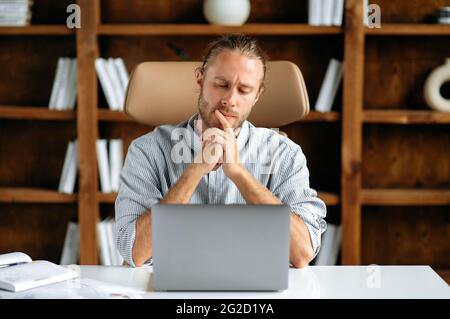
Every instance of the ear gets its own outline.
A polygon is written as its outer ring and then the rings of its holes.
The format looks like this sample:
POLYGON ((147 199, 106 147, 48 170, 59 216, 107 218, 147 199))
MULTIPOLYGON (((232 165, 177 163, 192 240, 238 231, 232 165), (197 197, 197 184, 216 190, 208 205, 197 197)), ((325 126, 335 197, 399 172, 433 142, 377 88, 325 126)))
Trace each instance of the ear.
POLYGON ((198 84, 199 88, 201 88, 203 84, 203 75, 200 68, 196 68, 195 71, 195 75, 196 83, 198 84))

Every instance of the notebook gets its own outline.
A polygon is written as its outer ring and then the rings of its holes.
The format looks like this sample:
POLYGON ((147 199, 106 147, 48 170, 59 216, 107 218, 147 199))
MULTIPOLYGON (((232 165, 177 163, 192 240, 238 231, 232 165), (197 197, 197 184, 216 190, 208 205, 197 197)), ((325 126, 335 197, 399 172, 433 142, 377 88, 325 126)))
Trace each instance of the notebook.
POLYGON ((33 261, 27 254, 17 252, 0 255, 0 288, 9 291, 16 292, 51 284, 62 281, 76 278, 80 275, 74 270, 63 267, 48 261, 42 260, 33 261))

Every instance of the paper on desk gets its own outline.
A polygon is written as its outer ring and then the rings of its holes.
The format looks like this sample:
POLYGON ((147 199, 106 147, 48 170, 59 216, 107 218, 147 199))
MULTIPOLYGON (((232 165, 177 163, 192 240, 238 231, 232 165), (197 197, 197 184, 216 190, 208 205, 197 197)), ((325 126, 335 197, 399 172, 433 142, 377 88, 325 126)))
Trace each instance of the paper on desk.
POLYGON ((2 290, 0 290, 0 299, 143 299, 145 292, 127 287, 118 285, 111 284, 104 282, 87 278, 79 278, 50 285, 15 293, 2 290))

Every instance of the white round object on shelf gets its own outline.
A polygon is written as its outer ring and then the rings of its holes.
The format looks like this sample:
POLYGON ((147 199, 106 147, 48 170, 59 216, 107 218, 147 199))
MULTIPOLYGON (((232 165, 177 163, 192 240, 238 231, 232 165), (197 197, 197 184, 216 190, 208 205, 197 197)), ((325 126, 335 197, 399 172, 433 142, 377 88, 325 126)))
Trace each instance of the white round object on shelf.
POLYGON ((425 83, 424 90, 424 94, 425 100, 429 107, 435 110, 445 112, 450 112, 450 100, 443 97, 440 92, 441 87, 445 82, 450 81, 450 58, 447 58, 445 64, 440 66, 431 72, 427 79, 425 83))
POLYGON ((204 0, 203 6, 203 10, 205 18, 207 19, 209 23, 214 24, 232 26, 239 26, 244 24, 247 20, 250 13, 250 0, 204 0))

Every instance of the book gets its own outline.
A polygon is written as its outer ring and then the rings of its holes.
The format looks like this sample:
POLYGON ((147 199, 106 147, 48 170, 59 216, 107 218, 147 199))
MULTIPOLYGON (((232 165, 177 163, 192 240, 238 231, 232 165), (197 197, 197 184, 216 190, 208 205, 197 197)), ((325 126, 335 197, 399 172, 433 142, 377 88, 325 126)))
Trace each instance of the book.
POLYGON ((64 265, 77 264, 78 259, 79 247, 79 236, 78 223, 70 221, 68 224, 64 242, 60 261, 60 265, 64 265))
POLYGON ((321 8, 322 4, 322 0, 309 0, 308 3, 308 21, 309 25, 317 26, 321 25, 321 14, 322 10, 321 8))
POLYGON ((54 80, 53 82, 51 94, 49 104, 49 109, 56 109, 56 103, 57 95, 60 89, 62 81, 63 74, 64 62, 65 58, 60 57, 57 62, 57 63, 54 80))
POLYGON ((67 102, 63 105, 67 108, 65 109, 73 110, 75 107, 77 92, 77 84, 76 86, 77 78, 77 63, 76 59, 72 59, 71 63, 72 63, 71 73, 70 74, 68 84, 67 82, 68 87, 67 102))
POLYGON ((123 143, 121 139, 111 139, 109 142, 109 154, 110 174, 111 188, 113 192, 117 192, 119 189, 120 176, 123 164, 123 143))
POLYGON ((98 244, 100 260, 100 264, 108 266, 112 265, 110 249, 109 250, 108 238, 107 234, 106 225, 104 221, 101 221, 97 223, 98 244))
POLYGON ((122 58, 110 58, 106 59, 102 58, 96 58, 95 65, 97 75, 105 96, 109 109, 117 111, 124 111, 124 106, 125 94, 129 80, 129 75, 122 58))
POLYGON ((116 96, 114 92, 113 84, 108 74, 106 64, 106 60, 102 58, 97 58, 95 62, 95 67, 98 78, 103 91, 110 110, 118 110, 119 105, 119 101, 116 100, 116 96))
POLYGON ((334 100, 339 86, 341 82, 343 73, 343 69, 342 62, 335 59, 330 59, 318 96, 315 106, 315 110, 321 112, 326 112, 331 111, 334 100))
POLYGON ((77 67, 77 63, 75 58, 59 58, 58 60, 50 98, 49 105, 49 109, 56 110, 73 110, 75 106, 76 98, 76 85, 77 67))
POLYGON ((124 62, 122 58, 117 58, 113 60, 116 67, 117 72, 118 72, 121 84, 122 89, 125 95, 126 90, 128 85, 129 79, 129 75, 124 62))
POLYGON ((112 193, 110 178, 110 173, 108 157, 107 146, 107 142, 104 138, 96 141, 96 149, 98 165, 98 169, 99 173, 101 190, 104 193, 112 193))
POLYGON ((335 26, 342 26, 344 9, 344 0, 334 0, 334 4, 333 15, 332 24, 335 26))
POLYGON ((119 266, 123 264, 123 259, 116 245, 115 222, 112 218, 109 217, 97 223, 98 244, 99 250, 100 262, 102 265, 113 266, 119 266))
POLYGON ((58 189, 59 192, 69 194, 73 194, 77 175, 78 159, 78 141, 76 140, 74 141, 69 141, 66 151, 63 167, 60 178, 58 189))
POLYGON ((308 24, 315 26, 342 26, 344 9, 344 0, 308 0, 308 24))
POLYGON ((48 261, 42 260, 33 261, 28 255, 20 252, 14 252, 0 255, 0 289, 16 292, 47 285, 75 278, 79 277, 79 275, 76 271, 60 266, 48 261))
POLYGON ((333 8, 334 10, 333 0, 322 0, 322 5, 321 7, 322 11, 321 20, 321 24, 325 26, 331 26, 333 21, 333 8))
POLYGON ((109 58, 105 63, 108 77, 109 77, 113 87, 113 91, 115 95, 115 99, 117 104, 116 106, 118 110, 122 111, 124 106, 124 93, 116 66, 113 59, 109 58))

